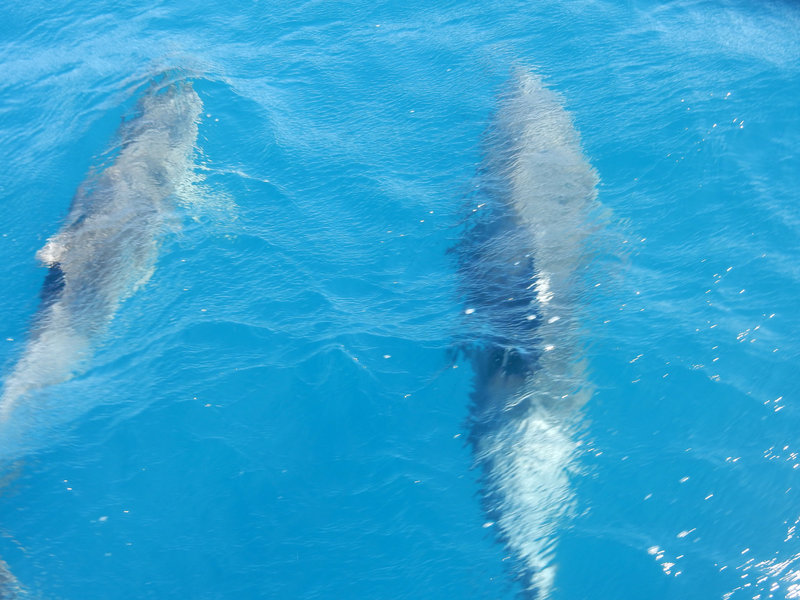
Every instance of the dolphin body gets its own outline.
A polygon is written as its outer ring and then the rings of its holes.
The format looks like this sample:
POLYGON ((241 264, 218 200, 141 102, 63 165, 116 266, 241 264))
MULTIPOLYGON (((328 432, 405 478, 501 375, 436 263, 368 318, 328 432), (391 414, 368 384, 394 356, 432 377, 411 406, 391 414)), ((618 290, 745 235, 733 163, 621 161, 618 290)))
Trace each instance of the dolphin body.
POLYGON ((20 598, 27 597, 25 590, 20 585, 15 576, 13 575, 4 561, 0 560, 0 600, 16 600, 20 598))
POLYGON ((548 598, 554 587, 554 552, 559 527, 576 506, 569 478, 577 471, 577 412, 593 393, 581 357, 576 310, 580 294, 579 272, 586 263, 585 241, 595 227, 597 174, 584 157, 578 134, 558 95, 545 86, 539 77, 526 70, 516 71, 508 93, 502 97, 493 125, 486 136, 487 150, 477 190, 478 208, 473 208, 473 220, 456 250, 467 311, 464 345, 475 375, 470 422, 470 443, 481 474, 485 507, 498 536, 508 549, 525 597, 548 598))
POLYGON ((123 122, 118 133, 118 149, 110 165, 84 182, 75 197, 64 225, 37 253, 37 257, 48 269, 41 295, 41 303, 32 325, 28 343, 11 373, 6 377, 0 403, 0 423, 7 421, 16 405, 32 391, 71 379, 91 355, 92 347, 106 330, 120 303, 149 278, 154 268, 159 236, 164 226, 164 217, 171 205, 170 198, 189 170, 203 104, 188 80, 171 81, 164 75, 155 80, 140 100, 134 114, 123 122))

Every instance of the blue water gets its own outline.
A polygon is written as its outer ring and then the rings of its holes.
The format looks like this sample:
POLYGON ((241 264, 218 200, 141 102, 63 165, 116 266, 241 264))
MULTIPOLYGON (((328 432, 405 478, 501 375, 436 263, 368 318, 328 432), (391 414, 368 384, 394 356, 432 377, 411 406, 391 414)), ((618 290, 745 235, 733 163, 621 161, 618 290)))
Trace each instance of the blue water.
POLYGON ((483 508, 480 479, 467 439, 473 376, 469 362, 452 350, 465 325, 454 248, 462 235, 465 206, 484 155, 483 138, 514 67, 531 68, 562 96, 600 181, 597 198, 607 211, 585 272, 580 314, 583 353, 596 393, 581 410, 579 469, 570 474, 577 510, 557 529, 555 598, 800 598, 800 512, 799 331, 800 165, 800 8, 794 2, 499 2, 488 3, 162 3, 21 3, 5 6, 0 32, 0 274, 0 365, 7 376, 24 348, 44 277, 33 256, 59 227, 86 172, 101 166, 118 126, 154 75, 175 68, 187 73, 204 105, 192 184, 164 227, 156 269, 146 286, 122 304, 84 374, 33 395, 25 422, 7 422, 0 445, 0 556, 32 598, 514 598, 521 588, 483 508))

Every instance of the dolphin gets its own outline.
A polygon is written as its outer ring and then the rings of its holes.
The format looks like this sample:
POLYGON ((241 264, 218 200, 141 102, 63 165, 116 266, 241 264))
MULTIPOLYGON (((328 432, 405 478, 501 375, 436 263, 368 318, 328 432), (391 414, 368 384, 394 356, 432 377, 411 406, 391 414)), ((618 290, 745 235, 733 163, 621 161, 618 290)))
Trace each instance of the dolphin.
POLYGON ((0 423, 7 421, 18 403, 36 390, 68 380, 82 369, 122 302, 148 280, 154 269, 159 237, 176 188, 188 174, 196 141, 202 102, 189 81, 164 74, 155 79, 139 101, 133 115, 123 121, 117 136, 117 149, 109 164, 97 174, 90 175, 76 194, 64 224, 37 253, 36 257, 48 270, 41 292, 41 303, 33 321, 27 344, 13 369, 5 379, 0 405, 0 423))
POLYGON ((16 578, 11 572, 8 566, 4 561, 0 559, 0 600, 14 600, 28 596, 16 578))
POLYGON ((478 176, 469 224, 455 249, 465 307, 465 328, 461 344, 470 360, 475 379, 471 402, 469 439, 476 465, 480 468, 484 505, 491 525, 508 550, 514 574, 520 580, 525 597, 548 598, 554 589, 556 568, 554 557, 559 528, 576 507, 570 479, 578 472, 578 412, 593 392, 582 356, 577 310, 581 294, 580 275, 587 262, 587 238, 596 228, 598 176, 583 154, 577 131, 558 94, 546 87, 541 78, 528 70, 518 68, 501 100, 487 135, 485 157, 478 176))

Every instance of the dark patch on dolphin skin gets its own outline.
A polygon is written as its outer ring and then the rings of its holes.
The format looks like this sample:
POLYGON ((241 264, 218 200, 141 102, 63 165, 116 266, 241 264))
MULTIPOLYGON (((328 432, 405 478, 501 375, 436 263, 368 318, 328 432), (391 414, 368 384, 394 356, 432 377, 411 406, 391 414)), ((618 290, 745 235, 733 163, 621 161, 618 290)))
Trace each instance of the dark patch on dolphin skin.
POLYGON ((41 307, 44 308, 54 303, 59 297, 64 287, 65 281, 63 272, 60 263, 55 262, 50 265, 40 292, 41 307))
MULTIPOLYGON (((536 309, 536 281, 530 233, 505 203, 487 196, 485 188, 474 205, 484 205, 474 213, 459 244, 452 249, 457 256, 463 302, 466 308, 475 311, 465 317, 467 325, 459 341, 459 348, 471 362, 476 379, 472 400, 470 423, 471 439, 479 438, 499 417, 505 420, 522 407, 513 407, 507 404, 536 368, 539 356, 536 331, 540 322, 536 309)), ((491 189, 495 194, 501 190, 491 189)))
MULTIPOLYGON (((481 503, 489 521, 498 521, 502 515, 503 497, 489 479, 494 470, 493 457, 481 452, 481 443, 495 435, 504 424, 524 417, 529 407, 529 401, 518 396, 527 380, 537 369, 541 351, 537 332, 541 316, 538 310, 533 244, 530 229, 523 224, 505 199, 509 196, 503 183, 483 172, 481 185, 469 202, 471 215, 464 228, 461 239, 450 251, 456 256, 463 307, 475 310, 464 317, 465 327, 458 340, 458 352, 469 360, 474 372, 474 384, 470 399, 470 411, 467 424, 469 432, 467 441, 475 453, 476 465, 480 467, 481 503)), ((520 587, 516 597, 532 600, 540 595, 530 587, 530 570, 519 557, 509 557, 506 566, 510 576, 520 587)), ((497 540, 501 545, 508 542, 504 534, 496 530, 497 540)))

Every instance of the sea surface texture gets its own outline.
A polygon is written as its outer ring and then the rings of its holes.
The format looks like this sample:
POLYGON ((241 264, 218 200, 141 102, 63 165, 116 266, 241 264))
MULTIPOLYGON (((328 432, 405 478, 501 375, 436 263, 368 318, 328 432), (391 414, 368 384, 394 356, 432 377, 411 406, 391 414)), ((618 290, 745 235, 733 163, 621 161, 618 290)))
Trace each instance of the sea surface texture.
POLYGON ((726 600, 800 598, 800 32, 800 4, 787 0, 398 2, 55 2, 8 3, 0 26, 0 599, 145 599, 637 599, 726 600))

